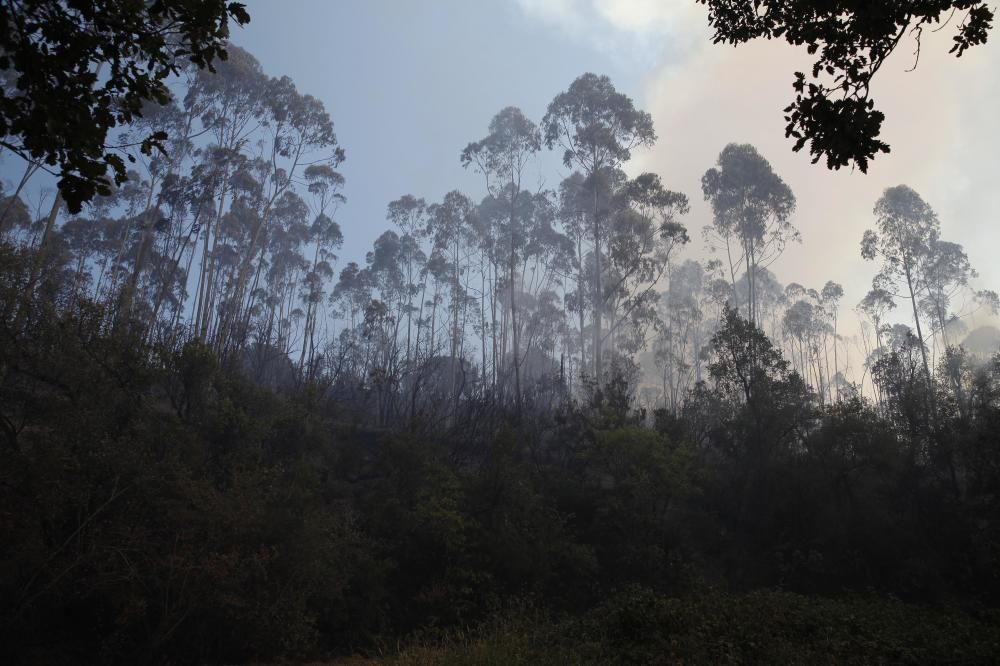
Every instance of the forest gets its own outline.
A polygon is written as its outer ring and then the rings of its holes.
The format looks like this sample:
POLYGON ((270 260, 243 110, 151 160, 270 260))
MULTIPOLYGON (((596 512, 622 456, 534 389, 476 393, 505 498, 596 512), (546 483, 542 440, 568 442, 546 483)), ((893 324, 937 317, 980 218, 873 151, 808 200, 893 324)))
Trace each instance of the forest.
MULTIPOLYGON (((252 20, 240 3, 25 0, 0 7, 0 163, 0 663, 25 665, 140 664, 985 664, 1000 661, 1000 328, 1000 297, 982 281, 948 219, 909 184, 890 185, 870 206, 869 229, 851 243, 870 270, 870 290, 852 303, 835 275, 823 284, 783 283, 770 268, 803 239, 796 194, 759 149, 747 143, 722 144, 693 192, 634 167, 634 157, 658 144, 652 116, 604 75, 585 72, 552 91, 544 116, 531 118, 515 105, 498 109, 453 157, 480 185, 434 198, 415 190, 386 201, 376 240, 362 257, 342 250, 353 229, 338 222, 358 184, 342 175, 350 158, 322 101, 229 40, 229 29, 252 20), (689 215, 696 199, 709 205, 712 222, 701 228, 689 215), (536 171, 561 163, 540 188, 536 171)), ((866 166, 888 151, 867 87, 888 48, 872 40, 837 51, 842 32, 818 32, 769 3, 701 0, 720 41, 735 43, 759 36, 823 46, 814 76, 835 76, 832 88, 798 78, 787 133, 829 167, 866 166), (752 27, 738 7, 769 6, 768 23, 752 27)), ((934 0, 903 16, 854 16, 848 28, 886 22, 885 41, 960 11, 956 53, 985 42, 992 15, 982 2, 934 0)))

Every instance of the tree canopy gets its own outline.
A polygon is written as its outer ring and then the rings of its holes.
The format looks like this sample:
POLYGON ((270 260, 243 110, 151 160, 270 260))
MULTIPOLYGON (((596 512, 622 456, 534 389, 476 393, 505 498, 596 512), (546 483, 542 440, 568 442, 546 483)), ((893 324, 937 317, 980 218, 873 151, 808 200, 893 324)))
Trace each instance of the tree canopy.
POLYGON ((769 39, 780 38, 795 46, 805 45, 809 54, 816 57, 809 76, 796 71, 793 85, 795 100, 785 108, 786 136, 795 138, 794 151, 808 146, 814 163, 824 158, 829 169, 835 169, 854 164, 864 173, 878 153, 888 153, 891 147, 879 138, 885 115, 875 107, 871 82, 888 57, 908 34, 916 41, 916 56, 918 60, 923 30, 952 22, 956 24, 951 52, 959 57, 968 49, 986 42, 994 17, 993 12, 984 0, 908 0, 904 2, 872 2, 865 0, 697 0, 708 6, 710 26, 715 29, 714 42, 737 45, 762 37, 769 39))
POLYGON ((109 168, 115 185, 126 181, 126 160, 134 161, 135 148, 148 155, 154 150, 163 151, 167 135, 162 130, 141 138, 136 144, 108 145, 109 131, 143 117, 146 104, 164 105, 171 99, 165 80, 188 64, 212 70, 215 59, 225 59, 230 19, 242 26, 250 20, 243 3, 220 0, 154 0, 90 0, 83 2, 56 0, 17 0, 0 5, 0 72, 4 80, 0 95, 0 145, 27 159, 57 169, 59 189, 71 212, 79 212, 82 204, 98 194, 110 194, 109 168))

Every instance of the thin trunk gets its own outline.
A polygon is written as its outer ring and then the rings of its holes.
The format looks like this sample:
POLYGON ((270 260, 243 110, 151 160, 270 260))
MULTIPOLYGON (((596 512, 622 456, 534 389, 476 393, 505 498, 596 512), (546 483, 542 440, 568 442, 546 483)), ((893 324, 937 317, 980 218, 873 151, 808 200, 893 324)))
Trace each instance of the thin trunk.
MULTIPOLYGON (((485 252, 481 256, 480 270, 481 282, 480 317, 481 359, 482 384, 484 389, 488 386, 486 374, 487 370, 487 342, 486 319, 486 261, 485 252)), ((409 332, 408 334, 408 345, 409 343, 409 332)))
POLYGON ((833 338, 834 352, 834 380, 836 399, 839 403, 840 400, 839 387, 839 380, 837 379, 840 375, 839 371, 838 352, 838 319, 835 312, 833 319, 834 321, 834 334, 833 338))
POLYGON ((515 379, 515 405, 517 418, 521 418, 522 410, 522 404, 520 374, 520 356, 516 301, 516 259, 515 238, 514 219, 515 191, 512 196, 509 222, 510 226, 510 247, 509 266, 511 323, 512 333, 512 348, 515 379))
POLYGON ((592 352, 594 356, 595 382, 600 386, 602 379, 602 319, 603 293, 601 281, 601 269, 599 215, 599 204, 598 195, 595 182, 594 205, 594 243, 595 283, 593 324, 593 341, 592 352))
POLYGON ((579 270, 577 280, 578 310, 579 318, 580 354, 580 367, 581 373, 586 366, 585 349, 586 336, 585 331, 584 285, 585 284, 584 273, 584 262, 582 250, 582 234, 577 240, 579 270))
POLYGON ((926 350, 918 311, 916 295, 913 287, 910 267, 906 266, 904 270, 907 282, 918 339, 928 388, 932 390, 930 367, 928 362, 926 350))
POLYGON ((451 348, 451 370, 449 380, 449 389, 450 395, 455 404, 456 410, 458 400, 455 391, 457 367, 458 339, 459 303, 460 284, 459 271, 459 255, 458 242, 456 238, 453 259, 453 289, 452 300, 453 318, 451 348))
POLYGON ((35 254, 34 260, 28 282, 25 289, 25 305, 31 299, 35 285, 39 277, 51 243, 51 237, 53 233, 56 220, 62 207, 63 201, 61 191, 57 190, 38 248, 35 254))

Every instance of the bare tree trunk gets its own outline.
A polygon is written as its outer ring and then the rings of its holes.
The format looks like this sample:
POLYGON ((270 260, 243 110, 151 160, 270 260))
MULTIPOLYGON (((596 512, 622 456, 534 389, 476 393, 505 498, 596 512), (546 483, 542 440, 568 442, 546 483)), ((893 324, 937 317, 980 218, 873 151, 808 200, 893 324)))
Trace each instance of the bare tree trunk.
POLYGON ((43 267, 51 242, 51 238, 55 224, 63 203, 61 192, 57 190, 38 248, 36 252, 28 282, 25 288, 22 312, 26 310, 33 296, 34 289, 43 267))
POLYGON ((602 319, 603 293, 601 281, 601 267, 599 221, 598 196, 595 182, 594 207, 594 233, 595 281, 593 328, 593 344, 592 351, 594 358, 595 380, 600 387, 602 380, 602 319))
POLYGON ((522 402, 520 376, 520 356, 516 301, 516 259, 514 225, 514 207, 515 203, 513 196, 517 193, 512 193, 511 209, 509 222, 510 226, 510 239, 511 243, 509 260, 510 300, 512 339, 512 348, 515 379, 515 405, 517 418, 520 419, 522 412, 522 402))

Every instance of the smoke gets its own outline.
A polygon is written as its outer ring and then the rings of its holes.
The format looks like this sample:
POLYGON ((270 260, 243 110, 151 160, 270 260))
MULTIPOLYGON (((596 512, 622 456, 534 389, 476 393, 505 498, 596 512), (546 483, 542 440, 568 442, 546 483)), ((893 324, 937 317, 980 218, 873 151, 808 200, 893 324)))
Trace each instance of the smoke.
MULTIPOLYGON (((876 77, 873 88, 875 103, 886 115, 881 137, 892 146, 891 154, 879 156, 866 174, 850 170, 828 171, 822 163, 812 165, 807 152, 792 153, 793 141, 784 137, 783 109, 793 98, 793 72, 809 70, 811 61, 806 53, 783 42, 759 40, 736 48, 712 43, 705 8, 692 2, 575 0, 517 0, 526 13, 584 39, 591 35, 604 35, 596 44, 603 49, 629 42, 654 50, 655 61, 644 73, 645 86, 636 105, 651 112, 659 139, 654 149, 637 154, 628 168, 632 174, 647 170, 660 174, 666 186, 689 194, 693 208, 685 220, 695 239, 685 256, 708 257, 700 238, 700 229, 711 222, 710 209, 702 199, 700 179, 728 142, 753 143, 794 191, 799 205, 793 219, 802 235, 802 244, 791 244, 772 269, 783 283, 794 281, 818 289, 829 279, 844 285, 841 318, 848 337, 857 333, 851 308, 866 294, 877 266, 861 259, 859 245, 864 230, 874 225, 872 209, 885 188, 904 183, 914 188, 939 214, 943 238, 963 244, 980 275, 975 288, 1000 288, 1000 267, 993 254, 1000 243, 1000 190, 996 184, 1000 137, 994 126, 1000 105, 1000 49, 997 38, 957 59, 947 53, 953 31, 924 32, 918 63, 915 39, 904 40, 876 77)), ((981 312, 967 321, 971 328, 989 319, 981 312)))

